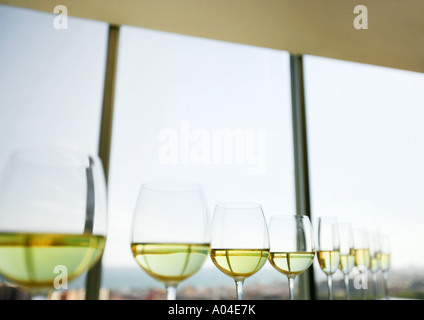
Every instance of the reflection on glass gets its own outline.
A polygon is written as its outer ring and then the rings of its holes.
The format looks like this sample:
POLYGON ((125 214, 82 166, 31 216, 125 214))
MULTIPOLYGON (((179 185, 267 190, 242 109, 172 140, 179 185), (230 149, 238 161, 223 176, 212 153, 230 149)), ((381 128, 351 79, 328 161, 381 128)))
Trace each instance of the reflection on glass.
POLYGON ((106 189, 102 164, 96 156, 77 153, 57 148, 35 148, 15 152, 9 159, 0 183, 0 273, 7 279, 36 293, 42 293, 46 290, 59 289, 69 281, 73 280, 90 267, 100 258, 104 250, 106 233, 106 189))
POLYGON ((212 222, 211 259, 218 269, 228 276, 234 279, 236 286, 237 300, 243 299, 243 286, 245 279, 251 276, 260 270, 266 262, 269 254, 269 241, 267 225, 264 216, 261 205, 253 203, 224 203, 216 206, 212 222))
POLYGON ((271 216, 269 224, 270 252, 269 259, 272 266, 278 271, 287 276, 289 284, 289 299, 294 301, 294 285, 295 277, 309 268, 313 263, 315 255, 315 251, 312 228, 309 217, 301 215, 293 215, 289 216, 281 215, 271 216))
POLYGON ((158 181, 143 184, 140 191, 133 219, 131 250, 136 261, 150 276, 163 283, 167 291, 167 300, 176 300, 176 289, 178 284, 198 271, 205 261, 209 253, 208 216, 202 193, 201 185, 177 181, 158 181))

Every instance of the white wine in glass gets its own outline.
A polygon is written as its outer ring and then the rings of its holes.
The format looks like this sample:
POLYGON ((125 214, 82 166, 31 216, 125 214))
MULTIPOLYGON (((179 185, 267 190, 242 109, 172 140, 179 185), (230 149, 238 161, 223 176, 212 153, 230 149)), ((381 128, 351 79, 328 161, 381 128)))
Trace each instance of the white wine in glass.
POLYGON ((143 184, 140 191, 134 215, 131 248, 135 260, 147 274, 164 284, 167 292, 167 300, 176 300, 176 290, 179 283, 191 276, 201 268, 209 254, 210 249, 209 230, 209 219, 201 186, 198 184, 179 181, 154 181, 143 184))
POLYGON ((388 286, 388 273, 390 269, 391 252, 390 245, 389 236, 385 234, 381 234, 380 236, 381 252, 381 262, 380 267, 382 274, 383 272, 384 283, 385 299, 388 300, 390 299, 389 295, 388 286))
POLYGON ((327 277, 328 291, 328 299, 331 300, 333 299, 333 291, 332 278, 334 273, 338 270, 340 262, 340 247, 338 225, 336 217, 318 217, 318 260, 320 267, 327 277))
POLYGON ((225 203, 216 205, 212 222, 211 254, 210 255, 212 260, 218 269, 228 276, 235 280, 236 287, 237 299, 240 300, 244 297, 242 290, 245 279, 251 276, 260 270, 266 262, 269 254, 269 241, 267 225, 264 216, 261 205, 254 203, 225 203))
POLYGON ((7 162, 0 184, 0 273, 8 280, 23 287, 30 288, 31 292, 39 294, 51 290, 61 288, 60 283, 56 282, 59 272, 66 272, 66 277, 60 281, 71 281, 95 264, 102 256, 106 240, 107 218, 106 188, 102 165, 98 156, 79 153, 65 149, 45 147, 16 151, 7 162))
POLYGON ((287 276, 289 284, 289 300, 294 300, 294 283, 296 276, 302 273, 310 267, 313 263, 315 255, 315 251, 312 228, 309 218, 304 215, 276 215, 271 217, 269 224, 270 254, 268 259, 272 266, 278 271, 287 276))
POLYGON ((338 227, 339 227, 340 243, 340 261, 339 268, 343 274, 345 284, 346 296, 346 300, 349 300, 350 298, 349 275, 353 269, 355 265, 355 254, 353 234, 353 230, 350 223, 346 222, 339 222, 338 227))
POLYGON ((369 268, 371 272, 372 276, 373 286, 374 297, 377 301, 378 299, 378 282, 377 275, 380 270, 381 266, 381 253, 380 234, 378 229, 377 229, 370 232, 370 264, 369 268))
POLYGON ((355 253, 355 265, 360 273, 362 278, 361 284, 362 294, 362 299, 365 300, 366 298, 367 279, 366 275, 368 270, 370 266, 371 260, 370 250, 369 239, 368 231, 364 228, 355 228, 354 231, 355 253))

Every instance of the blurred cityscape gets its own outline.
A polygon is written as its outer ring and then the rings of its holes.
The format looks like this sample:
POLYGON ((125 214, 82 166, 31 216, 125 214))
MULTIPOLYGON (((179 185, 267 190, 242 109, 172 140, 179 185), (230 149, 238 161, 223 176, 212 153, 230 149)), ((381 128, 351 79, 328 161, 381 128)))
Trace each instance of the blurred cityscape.
MULTIPOLYGON (((389 293, 391 298, 402 299, 424 299, 424 270, 416 269, 394 270, 389 272, 389 293)), ((0 286, 0 299, 7 300, 43 299, 60 300, 85 300, 85 290, 83 286, 50 292, 31 293, 27 291, 4 281, 0 286)), ((166 294, 164 289, 160 284, 144 287, 116 286, 112 287, 102 286, 99 293, 99 300, 166 300, 166 294)), ((180 287, 177 292, 177 299, 182 300, 235 300, 235 287, 231 280, 223 284, 218 281, 216 285, 210 286, 190 284, 180 287)), ((287 280, 281 275, 278 281, 269 281, 264 283, 257 279, 253 281, 246 281, 244 288, 244 299, 261 300, 288 300, 288 289, 287 280)), ((340 275, 333 280, 334 299, 345 299, 345 289, 343 280, 340 275)), ((316 291, 318 299, 327 299, 328 293, 326 280, 321 278, 316 281, 316 291)), ((362 299, 361 290, 355 289, 353 284, 355 273, 350 276, 350 292, 352 300, 362 299)), ((379 272, 377 285, 378 299, 384 299, 383 277, 379 272)), ((367 299, 375 299, 373 283, 369 274, 368 279, 368 289, 365 290, 367 299)), ((296 290, 298 285, 296 281, 296 290)))

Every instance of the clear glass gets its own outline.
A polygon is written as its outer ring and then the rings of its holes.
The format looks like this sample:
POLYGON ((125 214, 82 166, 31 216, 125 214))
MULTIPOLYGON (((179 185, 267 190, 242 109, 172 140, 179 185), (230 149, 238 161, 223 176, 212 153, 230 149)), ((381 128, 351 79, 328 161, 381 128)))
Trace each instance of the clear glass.
POLYGON ((367 282, 367 272, 370 266, 371 260, 369 238, 369 234, 367 229, 363 228, 355 228, 354 231, 355 255, 355 265, 360 273, 362 279, 361 282, 362 299, 365 300, 366 298, 366 291, 368 287, 367 282))
POLYGON ((209 238, 209 220, 207 208, 205 204, 202 188, 199 184, 181 181, 155 181, 144 183, 141 187, 133 218, 131 250, 136 261, 147 274, 164 284, 167 292, 167 300, 176 300, 176 289, 178 284, 194 274, 201 268, 209 254, 210 243, 209 238))
POLYGON ((377 276, 380 269, 381 269, 381 265, 382 259, 381 250, 380 231, 377 229, 370 231, 370 266, 369 268, 371 272, 372 276, 374 299, 379 300, 378 287, 378 280, 377 276))
POLYGON ((318 217, 318 258, 319 264, 321 268, 327 277, 328 291, 328 299, 331 300, 333 299, 333 287, 332 282, 333 278, 333 274, 338 270, 340 262, 340 247, 338 225, 336 217, 318 217))
POLYGON ((339 232, 340 240, 340 263, 339 268, 343 274, 344 281, 345 285, 346 295, 346 300, 350 300, 350 295, 349 276, 354 267, 355 255, 353 234, 353 230, 351 224, 343 221, 338 223, 339 232))
POLYGON ((34 294, 44 294, 50 290, 59 289, 67 289, 67 284, 92 266, 102 256, 106 240, 107 216, 106 188, 102 163, 98 157, 59 148, 46 148, 23 149, 14 152, 8 161, 0 181, 0 273, 9 281, 29 289, 34 294))
POLYGON ((228 276, 234 279, 236 287, 237 300, 243 300, 243 286, 245 279, 251 276, 260 270, 266 262, 269 255, 269 238, 267 225, 261 205, 254 203, 225 203, 216 205, 214 212, 212 223, 211 252, 211 259, 218 269, 228 276))
POLYGON ((386 300, 390 299, 388 287, 388 273, 390 269, 391 251, 390 240, 388 235, 386 234, 381 234, 380 236, 381 254, 381 272, 383 273, 384 285, 384 296, 386 300))
POLYGON ((294 284, 296 276, 302 273, 310 267, 313 263, 315 255, 315 250, 312 227, 308 216, 302 215, 276 215, 271 217, 269 224, 270 254, 268 258, 272 266, 278 271, 287 276, 289 285, 289 300, 295 300, 294 289, 294 284))

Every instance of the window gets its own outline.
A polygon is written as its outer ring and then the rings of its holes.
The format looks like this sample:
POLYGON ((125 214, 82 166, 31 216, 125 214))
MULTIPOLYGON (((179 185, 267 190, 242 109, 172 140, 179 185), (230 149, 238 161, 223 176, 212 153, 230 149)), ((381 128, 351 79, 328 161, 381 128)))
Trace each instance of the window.
MULTIPOLYGON (((61 146, 95 154, 97 154, 103 90, 107 29, 107 24, 70 17, 68 21, 69 29, 58 30, 53 27, 54 14, 42 13, 1 5, 0 10, 0 36, 1 40, 0 61, 0 147, 0 168, 2 169, 11 152, 20 148, 48 145, 61 146)), ((84 289, 84 276, 72 286, 84 289)))
MULTIPOLYGON (((423 162, 424 158, 424 131, 421 121, 424 115, 424 97, 422 89, 424 85, 424 75, 416 73, 310 56, 305 56, 305 90, 306 94, 311 192, 311 209, 313 217, 332 215, 356 225, 366 226, 371 229, 380 226, 390 237, 392 256, 392 270, 389 274, 390 294, 394 296, 412 295, 419 298, 423 290, 419 285, 412 286, 411 270, 418 267, 424 263, 424 255, 420 247, 424 240, 422 232, 424 224, 424 217, 421 212, 424 204, 424 187, 422 183, 424 172, 423 162), (401 276, 402 282, 396 281, 401 276)), ((340 289, 335 292, 336 298, 344 298, 344 286, 341 282, 333 284, 340 289)), ((327 289, 325 285, 319 287, 319 296, 327 298, 327 289)), ((324 273, 316 267, 316 280, 322 280, 324 273)), ((368 296, 373 297, 370 275, 368 296)), ((378 280, 381 286, 380 274, 378 280)), ((355 280, 352 274, 351 281, 355 280)))
MULTIPOLYGON (((288 54, 284 52, 123 26, 121 28, 111 160, 110 181, 110 227, 107 246, 103 261, 104 270, 102 287, 112 289, 134 288, 141 291, 137 297, 147 297, 155 292, 148 288, 156 288, 164 294, 163 284, 151 279, 136 263, 130 251, 131 233, 131 221, 140 186, 145 181, 159 179, 180 179, 200 182, 204 187, 211 216, 216 202, 229 201, 254 201, 262 204, 267 217, 273 214, 291 214, 295 212, 294 203, 292 137, 288 54), (126 267, 128 280, 117 269, 126 267), (115 280, 119 274, 122 282, 115 280)), ((221 285, 230 287, 230 296, 234 294, 234 282, 218 270, 209 260, 199 272, 179 285, 179 297, 192 297, 194 291, 207 297, 225 297, 226 292, 220 292, 221 285), (206 287, 214 292, 199 290, 206 287), (218 287, 213 282, 221 283, 218 287)), ((283 286, 284 277, 268 265, 269 271, 262 270, 253 278, 246 281, 245 295, 249 295, 249 284, 260 282, 269 283, 271 279, 279 281, 278 291, 286 293, 283 286)), ((251 286, 250 296, 263 294, 251 286)))

